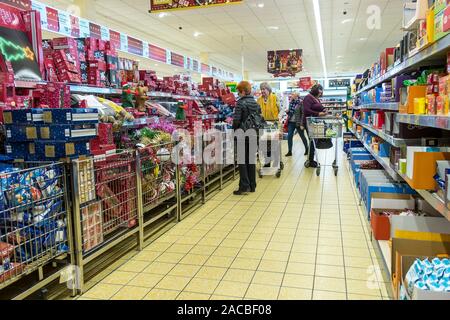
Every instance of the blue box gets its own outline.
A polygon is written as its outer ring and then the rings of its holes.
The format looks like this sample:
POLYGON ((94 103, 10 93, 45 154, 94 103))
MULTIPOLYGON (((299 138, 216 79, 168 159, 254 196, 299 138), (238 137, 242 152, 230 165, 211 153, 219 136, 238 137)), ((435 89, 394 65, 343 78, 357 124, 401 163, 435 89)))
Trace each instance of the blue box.
POLYGON ((23 109, 19 110, 4 110, 3 112, 4 124, 18 124, 22 125, 27 124, 39 124, 43 123, 43 109, 23 109))
POLYGON ((43 141, 41 140, 36 142, 36 153, 38 157, 42 160, 57 160, 65 158, 70 158, 90 155, 90 143, 85 141, 70 142, 64 141, 43 141))
POLYGON ((391 145, 387 143, 380 143, 379 146, 379 156, 385 158, 389 158, 390 156, 391 145))
POLYGON ((71 109, 44 109, 43 116, 43 120, 45 124, 99 124, 99 118, 98 109, 90 108, 73 108, 71 109))
POLYGON ((78 141, 82 140, 87 141, 97 138, 97 128, 95 124, 81 125, 62 124, 60 125, 42 125, 38 127, 39 137, 40 140, 51 140, 78 141))
POLYGON ((37 161, 35 143, 23 142, 21 143, 6 143, 5 145, 5 149, 6 155, 14 159, 18 160, 31 161, 37 161))
POLYGON ((38 139, 39 138, 38 134, 38 130, 36 126, 31 124, 27 125, 20 125, 14 124, 12 125, 5 125, 5 131, 6 141, 9 142, 21 142, 34 141, 38 139))

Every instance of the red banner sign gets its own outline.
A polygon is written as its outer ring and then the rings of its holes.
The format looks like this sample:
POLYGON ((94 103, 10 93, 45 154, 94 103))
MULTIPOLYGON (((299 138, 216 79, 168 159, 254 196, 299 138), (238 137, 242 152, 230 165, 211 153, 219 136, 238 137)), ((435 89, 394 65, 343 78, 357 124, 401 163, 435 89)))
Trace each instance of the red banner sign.
POLYGON ((184 68, 184 57, 182 55, 171 52, 171 64, 175 66, 182 67, 184 68))
POLYGON ((101 26, 93 23, 89 23, 90 33, 92 38, 99 39, 101 39, 101 26))
POLYGON ((166 49, 161 48, 157 46, 150 44, 149 45, 149 58, 151 58, 151 59, 165 63, 166 63, 167 60, 166 57, 167 54, 166 49))
POLYGON ((300 78, 299 83, 299 88, 303 89, 304 90, 308 90, 312 87, 313 83, 312 82, 312 78, 310 77, 302 77, 304 78, 300 78))
POLYGON ((294 76, 303 70, 303 50, 299 49, 294 50, 270 51, 268 53, 268 73, 274 74, 275 77, 279 77, 294 76))
POLYGON ((70 18, 71 30, 71 36, 77 38, 81 37, 80 36, 80 32, 79 19, 77 16, 72 16, 71 14, 70 18))
POLYGON ((210 74, 211 70, 209 65, 202 63, 201 66, 201 72, 204 74, 210 74))
POLYGON ((121 37, 120 33, 112 30, 110 30, 110 40, 111 44, 113 44, 116 48, 120 48, 121 46, 121 37))
POLYGON ((243 0, 150 0, 150 12, 165 11, 172 10, 189 9, 202 8, 221 5, 226 5, 242 3, 243 0))
POLYGON ((129 36, 128 37, 128 51, 129 53, 138 55, 142 56, 143 54, 143 43, 142 41, 129 36))
POLYGON ((59 32, 59 19, 58 10, 56 10, 52 8, 46 7, 47 16, 48 28, 50 31, 59 32))
POLYGON ((31 10, 32 5, 31 4, 31 0, 0 0, 0 3, 4 3, 8 5, 12 6, 19 9, 26 10, 31 10))

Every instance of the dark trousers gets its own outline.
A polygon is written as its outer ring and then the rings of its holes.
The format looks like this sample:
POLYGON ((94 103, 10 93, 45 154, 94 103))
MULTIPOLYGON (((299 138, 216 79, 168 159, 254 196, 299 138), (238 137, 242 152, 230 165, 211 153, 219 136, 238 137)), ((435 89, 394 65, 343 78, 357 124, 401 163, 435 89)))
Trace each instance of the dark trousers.
POLYGON ((239 190, 244 191, 250 191, 256 189, 256 154, 250 154, 249 142, 247 140, 245 143, 245 164, 239 164, 240 180, 239 186, 239 190))
POLYGON ((300 136, 303 143, 305 147, 306 153, 308 153, 308 145, 309 147, 308 141, 306 137, 306 130, 303 129, 303 130, 297 127, 296 123, 289 122, 288 127, 288 142, 289 152, 292 153, 293 149, 293 142, 296 130, 300 136))

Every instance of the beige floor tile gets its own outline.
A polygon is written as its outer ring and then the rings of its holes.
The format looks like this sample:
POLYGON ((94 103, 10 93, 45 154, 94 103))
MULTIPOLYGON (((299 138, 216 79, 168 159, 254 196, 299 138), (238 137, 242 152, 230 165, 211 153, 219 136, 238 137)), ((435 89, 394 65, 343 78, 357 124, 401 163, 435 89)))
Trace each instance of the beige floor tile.
POLYGON ((211 296, 208 294, 203 294, 187 292, 182 292, 177 298, 177 300, 190 301, 197 301, 195 300, 204 301, 209 300, 211 296))
POLYGON ((129 272, 133 272, 137 273, 141 272, 147 267, 151 264, 150 263, 145 261, 130 261, 125 264, 121 266, 118 270, 120 271, 129 272))
POLYGON ((138 287, 128 286, 126 286, 122 288, 110 299, 113 300, 141 300, 150 292, 150 288, 138 287))
POLYGON ((156 259, 157 262, 174 263, 178 263, 184 258, 186 254, 182 253, 174 253, 166 252, 164 253, 156 259))
POLYGON ((92 288, 83 295, 84 298, 90 298, 104 300, 108 300, 119 291, 122 287, 121 285, 107 284, 98 284, 92 288))
POLYGON ((222 281, 216 289, 214 293, 216 295, 232 296, 233 297, 242 298, 244 297, 249 286, 249 284, 238 282, 222 281))
POLYGON ((133 260, 137 260, 151 262, 155 261, 162 253, 160 252, 147 251, 143 251, 139 253, 134 257, 133 256, 133 260))
POLYGON ((238 240, 246 240, 250 237, 251 233, 241 232, 231 232, 227 237, 227 239, 238 240))
POLYGON ((232 263, 231 268, 235 269, 252 270, 257 270, 261 260, 257 259, 240 258, 236 258, 234 262, 232 263))
POLYGON ((318 254, 317 257, 317 264, 324 265, 340 266, 344 266, 344 260, 343 256, 333 255, 326 255, 318 254))
POLYGON ((242 248, 247 249, 265 250, 267 247, 269 242, 267 241, 252 241, 248 240, 250 241, 246 241, 242 248))
POLYGON ((340 278, 344 279, 345 277, 344 267, 342 266, 321 265, 316 265, 315 276, 325 277, 340 278))
POLYGON ((265 252, 264 250, 254 249, 250 249, 242 248, 238 255, 238 258, 257 259, 259 259, 258 260, 262 258, 265 252))
POLYGON ((273 286, 277 286, 277 287, 281 286, 283 280, 284 274, 282 273, 267 272, 257 271, 254 276, 252 283, 273 286))
POLYGON ((294 274, 307 275, 314 275, 315 273, 315 264, 299 263, 289 262, 287 266, 286 273, 294 274))
POLYGON ((317 253, 320 255, 329 255, 342 256, 343 254, 343 247, 341 246, 319 246, 317 250, 317 253))
POLYGON ((200 245, 211 246, 217 246, 221 244, 223 240, 222 238, 218 238, 210 237, 206 238, 205 236, 199 243, 200 245))
POLYGON ((278 286, 273 286, 257 284, 251 284, 245 296, 246 299, 268 300, 277 300, 280 289, 280 287, 278 286))
POLYGON ((202 255, 192 254, 188 254, 180 261, 180 264, 182 264, 197 265, 201 266, 205 264, 206 262, 210 257, 209 255, 202 255))
POLYGON ((227 271, 227 268, 219 267, 215 267, 203 266, 198 272, 196 276, 198 278, 208 279, 213 280, 221 280, 227 271))
POLYGON ((369 268, 369 267, 374 265, 374 264, 370 258, 350 257, 345 256, 345 265, 350 267, 365 268, 369 268))
POLYGON ((104 279, 101 283, 108 284, 125 285, 127 284, 134 278, 139 274, 137 273, 131 272, 115 271, 104 279))
POLYGON ((155 288, 160 289, 172 290, 177 291, 182 291, 185 287, 190 281, 191 279, 190 277, 170 276, 168 275, 163 278, 155 287, 155 288))
POLYGON ((199 244, 201 245, 197 245, 192 248, 189 253, 191 254, 206 255, 211 255, 216 251, 218 247, 216 246, 206 246, 199 244))
POLYGON ((249 236, 248 241, 260 241, 267 242, 271 240, 272 234, 257 233, 253 233, 249 236))
POLYGON ((213 256, 211 256, 207 261, 204 266, 219 267, 223 267, 227 268, 230 267, 234 260, 234 257, 213 256))
POLYGON ((306 253, 315 254, 317 250, 317 245, 303 244, 294 244, 293 248, 292 246, 292 250, 293 252, 306 253))
POLYGON ((146 246, 145 251, 149 251, 164 252, 173 244, 171 243, 152 243, 154 244, 150 244, 147 248, 146 246))
POLYGON ((210 299, 211 300, 223 301, 227 300, 234 301, 239 301, 243 300, 242 296, 241 298, 225 296, 217 295, 212 295, 210 299))
POLYGON ((192 277, 190 278, 194 277, 196 273, 200 270, 201 266, 194 265, 190 265, 178 264, 170 271, 168 275, 175 276, 192 277))
POLYGON ((250 270, 234 269, 229 269, 226 273, 223 279, 225 281, 239 282, 250 283, 255 275, 255 271, 250 270))
POLYGON ((347 300, 347 296, 346 293, 333 292, 325 291, 314 290, 313 295, 313 300, 347 300))
POLYGON ((171 253, 186 254, 193 248, 193 245, 183 244, 173 244, 171 247, 166 250, 167 253, 171 253))
POLYGON ((187 292, 199 293, 204 294, 212 294, 215 290, 220 282, 219 280, 211 280, 205 279, 195 278, 194 277, 184 290, 187 292))
POLYGON ((244 240, 226 239, 221 243, 221 247, 239 248, 240 248, 244 245, 246 241, 244 240))
POLYGON ((230 257, 234 258, 235 257, 239 254, 240 250, 239 248, 220 247, 213 253, 213 256, 226 257, 230 257))
POLYGON ((130 261, 128 260, 120 259, 114 262, 105 269, 107 269, 113 271, 114 271, 124 265, 128 263, 130 261))
POLYGON ((312 290, 308 289, 291 288, 283 287, 280 289, 279 298, 277 299, 286 301, 287 300, 311 300, 312 298, 312 290))
POLYGON ((267 250, 269 251, 266 251, 263 257, 264 260, 287 261, 289 260, 290 253, 289 252, 275 251, 267 250))
POLYGON ((348 300, 364 301, 365 300, 381 300, 381 298, 376 296, 363 295, 359 294, 348 294, 348 300))
POLYGON ((287 264, 287 262, 281 261, 265 260, 261 260, 261 262, 258 268, 258 271, 274 272, 278 272, 282 273, 285 272, 287 264))
POLYGON ((348 267, 347 265, 346 270, 346 277, 347 279, 356 280, 368 281, 371 276, 371 270, 368 268, 364 268, 348 267))
POLYGON ((165 275, 141 273, 131 280, 128 284, 129 286, 133 286, 151 288, 155 287, 164 277, 165 275))
POLYGON ((290 253, 289 262, 305 263, 314 264, 316 263, 316 254, 293 252, 290 253))
POLYGON ((171 263, 153 262, 146 268, 141 272, 147 273, 164 275, 168 274, 175 266, 176 265, 171 263))
POLYGON ((305 289, 313 289, 314 280, 313 276, 306 275, 292 274, 285 274, 282 285, 284 287, 300 288, 305 289))
POLYGON ((176 298, 180 293, 180 291, 167 290, 159 289, 152 289, 144 298, 144 300, 167 301, 172 301, 176 299, 176 298))
POLYGON ((346 257, 355 257, 366 258, 370 258, 370 250, 365 248, 353 248, 345 247, 344 249, 344 253, 346 257))
POLYGON ((314 284, 314 289, 317 290, 322 291, 326 291, 339 292, 346 293, 346 283, 345 279, 332 278, 324 277, 315 277, 314 284))
POLYGON ((374 285, 372 282, 347 279, 347 292, 350 294, 357 294, 375 296, 380 298, 381 300, 381 292, 378 286, 379 285, 374 285))

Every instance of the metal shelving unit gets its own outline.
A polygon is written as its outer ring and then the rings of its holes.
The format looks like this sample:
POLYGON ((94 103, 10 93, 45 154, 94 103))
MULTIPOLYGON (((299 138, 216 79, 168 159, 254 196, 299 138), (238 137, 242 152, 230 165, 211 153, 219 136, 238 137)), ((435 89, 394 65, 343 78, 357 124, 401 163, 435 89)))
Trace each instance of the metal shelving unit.
POLYGON ((354 119, 352 119, 353 122, 359 125, 368 130, 382 139, 391 145, 395 147, 400 147, 406 145, 417 145, 421 143, 421 139, 403 139, 395 138, 391 136, 386 134, 381 130, 375 128, 367 124, 363 123, 358 120, 354 119))
POLYGON ((432 45, 414 54, 407 59, 401 63, 395 66, 382 76, 372 81, 367 85, 359 90, 355 95, 358 95, 379 85, 393 77, 397 75, 405 72, 411 69, 419 67, 434 62, 431 60, 441 58, 440 55, 446 54, 447 51, 450 45, 450 35, 448 35, 436 42, 432 45))
POLYGON ((399 103, 373 103, 371 104, 366 104, 358 106, 355 106, 351 109, 355 110, 370 109, 380 110, 391 111, 399 111, 399 103))
POLYGON ((413 125, 436 128, 444 130, 450 130, 450 117, 446 116, 423 115, 401 114, 397 114, 397 122, 402 123, 413 125))

